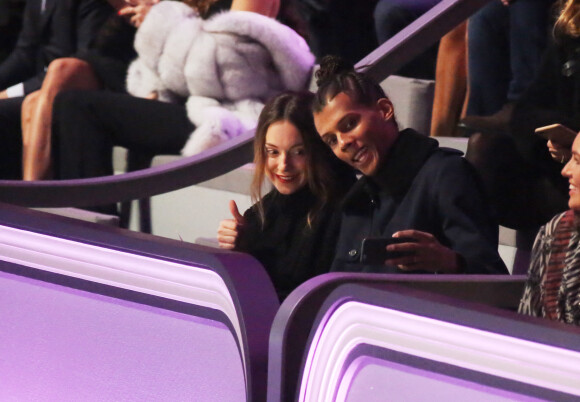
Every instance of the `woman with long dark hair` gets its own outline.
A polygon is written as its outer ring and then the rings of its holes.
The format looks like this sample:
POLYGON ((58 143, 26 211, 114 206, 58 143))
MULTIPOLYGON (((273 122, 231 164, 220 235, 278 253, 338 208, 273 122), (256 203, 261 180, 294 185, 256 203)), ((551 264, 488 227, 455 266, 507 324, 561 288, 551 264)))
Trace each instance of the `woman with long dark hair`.
POLYGON ((321 141, 314 126, 310 106, 312 95, 308 93, 291 93, 287 92, 276 97, 266 104, 260 116, 254 144, 255 173, 251 189, 252 199, 256 203, 241 216, 234 201, 229 202, 233 218, 222 221, 218 230, 218 240, 221 247, 250 253, 262 263, 270 275, 281 299, 301 283, 313 276, 327 271, 333 256, 335 232, 331 217, 336 205, 346 191, 354 181, 354 173, 338 161, 321 141), (265 195, 261 194, 266 177, 274 188, 265 195))

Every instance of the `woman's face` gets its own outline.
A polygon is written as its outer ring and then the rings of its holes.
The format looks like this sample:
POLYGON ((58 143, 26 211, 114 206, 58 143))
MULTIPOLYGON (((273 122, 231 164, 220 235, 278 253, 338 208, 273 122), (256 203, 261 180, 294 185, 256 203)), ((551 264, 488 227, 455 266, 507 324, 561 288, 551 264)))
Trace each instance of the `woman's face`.
POLYGON ((572 146, 572 157, 568 163, 564 167, 561 174, 569 180, 569 207, 576 211, 580 211, 580 136, 577 135, 572 146))
POLYGON ((265 141, 265 148, 266 158, 265 171, 266 175, 271 181, 276 189, 282 194, 291 194, 302 188, 307 182, 306 172, 307 168, 307 158, 302 137, 298 129, 291 123, 287 121, 279 121, 270 125, 267 131, 265 141))

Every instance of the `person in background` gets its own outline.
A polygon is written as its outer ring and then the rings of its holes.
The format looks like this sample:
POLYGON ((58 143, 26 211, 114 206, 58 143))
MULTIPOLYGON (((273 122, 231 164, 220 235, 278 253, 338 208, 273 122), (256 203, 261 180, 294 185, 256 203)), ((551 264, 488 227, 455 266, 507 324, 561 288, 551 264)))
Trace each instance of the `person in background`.
POLYGON ((109 0, 110 4, 117 12, 108 19, 98 33, 93 45, 88 49, 81 49, 74 55, 57 59, 50 63, 40 89, 27 95, 24 100, 21 111, 22 143, 23 148, 22 159, 22 179, 28 181, 52 178, 50 158, 51 142, 52 107, 54 99, 60 92, 74 90, 107 90, 126 94, 125 85, 128 65, 137 55, 133 46, 135 31, 140 25, 149 10, 159 0, 109 0))
POLYGON ((15 47, 7 58, 0 65, 0 140, 3 144, 0 148, 0 179, 19 179, 21 175, 22 146, 20 120, 21 105, 26 95, 40 88, 45 75, 47 66, 55 59, 72 55, 79 51, 87 49, 93 44, 98 30, 114 9, 104 0, 28 0, 25 7, 22 27, 15 47))
POLYGON ((431 125, 430 135, 434 137, 441 136, 461 136, 457 125, 460 120, 465 115, 467 87, 467 43, 466 38, 467 22, 462 22, 441 38, 438 51, 436 65, 434 94, 431 125))
MULTIPOLYGON (((95 44, 91 49, 81 51, 72 57, 57 59, 49 65, 46 77, 40 90, 27 95, 22 107, 22 138, 23 142, 22 175, 23 180, 38 180, 52 178, 51 153, 51 132, 53 101, 60 92, 75 90, 100 90, 105 89, 112 92, 126 94, 126 83, 128 64, 138 56, 133 45, 135 38, 135 29, 140 27, 150 10, 160 0, 108 0, 119 14, 112 17, 100 31, 95 44)), ((205 18, 227 9, 258 12, 270 16, 275 16, 279 7, 279 0, 260 1, 252 0, 188 0, 183 1, 205 18)))
POLYGON ((538 229, 555 215, 567 210, 568 194, 568 184, 561 175, 562 164, 568 161, 570 145, 548 144, 546 139, 534 133, 537 128, 559 123, 577 132, 580 128, 580 0, 565 0, 558 3, 560 12, 535 79, 516 103, 506 133, 484 132, 473 134, 469 139, 466 157, 476 168, 486 185, 491 201, 497 212, 500 225, 531 232, 530 247, 538 229), (547 145, 552 145, 562 151, 551 154, 547 145))
POLYGON ((340 229, 332 271, 378 272, 492 273, 507 273, 507 269, 498 254, 498 227, 491 215, 479 180, 469 163, 456 151, 439 148, 436 140, 419 134, 411 129, 400 131, 396 122, 392 103, 377 83, 358 73, 350 66, 333 57, 323 59, 317 75, 318 90, 313 105, 314 121, 320 136, 337 157, 363 174, 342 202, 340 229), (394 238, 411 238, 404 243, 387 245, 386 251, 404 252, 403 256, 389 258, 378 264, 361 263, 361 242, 366 237, 394 238))
POLYGON ((229 202, 233 218, 221 221, 218 231, 219 247, 250 253, 263 264, 270 276, 281 300, 300 284, 315 275, 328 271, 331 260, 336 231, 331 223, 331 216, 343 194, 355 180, 353 172, 341 164, 323 144, 315 130, 309 105, 313 95, 307 93, 293 93, 287 92, 274 98, 266 104, 260 116, 254 143, 255 171, 251 194, 256 203, 241 216, 234 201, 229 202), (274 188, 263 197, 262 191, 265 177, 274 188))
POLYGON ((569 181, 569 193, 568 210, 557 215, 541 228, 536 238, 532 251, 532 257, 524 292, 519 307, 518 311, 523 314, 547 318, 553 320, 575 325, 580 325, 580 136, 576 136, 572 148, 572 157, 564 167, 561 174, 569 181))
MULTIPOLYGON (((306 87, 314 60, 303 38, 271 17, 238 9, 234 0, 230 10, 214 14, 207 19, 200 16, 190 5, 174 1, 163 1, 152 7, 136 34, 135 45, 139 57, 131 63, 127 77, 127 90, 132 95, 101 91, 66 91, 58 94, 54 100, 52 122, 52 148, 53 172, 57 179, 72 179, 103 176, 113 174, 112 151, 114 146, 122 146, 138 157, 140 164, 131 166, 131 170, 148 168, 154 155, 171 154, 193 155, 255 127, 263 102, 283 90, 300 90, 306 87), (206 57, 199 57, 201 51, 206 57)), ((112 206, 90 208, 109 213, 116 211, 112 206)), ((252 0, 264 6, 264 1, 252 0)))
POLYGON ((458 125, 468 133, 483 131, 500 132, 506 130, 515 104, 535 78, 545 49, 548 42, 550 29, 553 21, 552 6, 555 0, 492 0, 469 19, 467 28, 468 70, 469 89, 466 116, 458 125))

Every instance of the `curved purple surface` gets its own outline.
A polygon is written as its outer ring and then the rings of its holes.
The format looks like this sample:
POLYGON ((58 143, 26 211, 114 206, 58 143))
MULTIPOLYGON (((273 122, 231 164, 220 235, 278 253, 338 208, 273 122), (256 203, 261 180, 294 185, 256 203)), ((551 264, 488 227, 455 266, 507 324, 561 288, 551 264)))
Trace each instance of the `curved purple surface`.
POLYGON ((51 180, 31 182, 0 180, 0 201, 28 207, 73 207, 108 204, 122 201, 145 198, 193 185, 214 178, 252 161, 253 155, 253 130, 199 154, 162 165, 124 174, 85 179, 63 180, 51 180))
POLYGON ((166 309, 162 302, 148 304, 76 289, 0 271, 0 313, 2 320, 0 335, 0 377, 3 385, 0 389, 0 398, 7 400, 202 400, 238 401, 246 397, 244 369, 235 336, 224 322, 191 314, 184 305, 181 311, 166 309))
MULTIPOLYGON (((324 343, 320 335, 335 312, 350 304, 370 307, 369 314, 373 306, 393 312, 395 316, 417 317, 419 323, 424 319, 440 322, 444 327, 461 328, 465 332, 470 332, 470 328, 483 334, 498 334, 499 338, 507 337, 523 344, 530 342, 562 350, 570 350, 576 357, 580 351, 579 329, 574 327, 519 315, 511 311, 502 310, 471 301, 462 300, 428 292, 414 288, 413 283, 393 280, 390 284, 384 280, 386 275, 375 275, 376 280, 364 280, 363 276, 355 275, 350 282, 345 275, 325 278, 329 285, 325 289, 323 277, 298 289, 288 304, 282 305, 273 325, 270 349, 268 401, 274 401, 298 398, 298 391, 302 383, 308 353, 315 353, 321 347, 338 353, 343 350, 337 342, 324 343), (280 377, 276 377, 277 370, 281 370, 280 377)), ((342 369, 342 376, 346 384, 339 394, 339 400, 347 394, 349 400, 360 400, 353 396, 365 394, 369 398, 384 386, 393 390, 398 384, 370 384, 387 371, 398 370, 403 363, 406 373, 399 373, 404 377, 439 382, 442 393, 448 390, 447 386, 480 396, 488 393, 508 398, 516 394, 526 398, 570 398, 570 394, 540 387, 535 383, 521 383, 516 380, 504 378, 500 373, 480 372, 463 367, 446 364, 385 348, 364 346, 365 340, 360 331, 364 324, 356 324, 362 317, 359 313, 349 317, 351 336, 355 335, 361 345, 351 350, 343 368, 335 362, 317 361, 317 366, 333 370, 342 369), (435 379, 434 372, 442 375, 435 379)), ((476 281, 469 283, 469 278, 465 275, 466 283, 454 282, 460 293, 469 288, 474 289, 478 287, 476 281)), ((351 346, 348 333, 341 329, 331 337, 351 346)), ((482 283, 482 293, 493 291, 495 278, 489 278, 488 284, 482 283)), ((510 290, 499 281, 495 293, 510 290)), ((437 289, 437 281, 443 280, 440 276, 431 282, 432 291, 437 289)), ((404 399, 403 394, 409 391, 403 388, 400 395, 392 399, 404 399)), ((512 290, 523 288, 514 281, 512 290)), ((401 336, 406 337, 407 331, 401 328, 401 336)), ((381 381, 391 381, 389 376, 381 381)), ((381 342, 390 343, 385 337, 381 342)), ((498 349, 496 355, 503 355, 498 349)))
MULTIPOLYGON (((90 312, 98 300, 108 313, 102 315, 103 320, 111 318, 109 324, 116 328, 110 335, 115 339, 126 339, 121 334, 143 332, 124 327, 125 318, 118 320, 114 317, 125 317, 129 309, 138 317, 147 316, 161 325, 171 316, 173 323, 184 330, 174 333, 176 341, 183 342, 185 334, 199 331, 202 327, 215 332, 215 340, 224 339, 224 349, 234 345, 238 357, 242 357, 248 400, 264 400, 266 391, 267 347, 269 331, 279 303, 271 281, 262 266, 249 255, 225 251, 94 224, 83 222, 8 205, 0 204, 0 227, 61 239, 105 250, 112 250, 108 255, 123 253, 168 262, 177 269, 179 265, 209 272, 226 285, 239 325, 240 341, 228 319, 218 310, 201 306, 179 307, 181 302, 164 298, 162 302, 155 304, 155 295, 94 282, 78 277, 67 276, 59 279, 59 274, 39 269, 43 262, 31 262, 31 267, 12 263, 8 254, 0 256, 0 270, 9 275, 18 275, 21 279, 15 282, 13 276, 3 276, 1 281, 21 289, 45 289, 41 292, 30 292, 31 308, 20 310, 8 294, 0 292, 3 315, 15 317, 13 321, 5 320, 1 322, 2 332, 17 329, 10 322, 18 324, 30 323, 37 337, 42 331, 35 323, 26 320, 27 313, 53 302, 59 304, 50 312, 64 315, 63 319, 68 322, 68 310, 73 316, 77 308, 90 312), (68 301, 60 303, 49 295, 58 294, 68 301), (45 294, 45 299, 35 299, 40 294, 45 294)), ((205 355, 219 353, 219 342, 215 343, 208 336, 212 348, 205 351, 205 355)), ((219 362, 210 362, 207 373, 220 371, 219 362)), ((169 281, 174 281, 180 278, 173 275, 169 281)), ((1 247, 15 247, 11 240, 9 245, 1 247)), ((232 368, 223 367, 224 373, 232 368)), ((160 335, 146 334, 153 338, 160 335)), ((41 337, 33 341, 43 342, 41 337)), ((144 324, 148 321, 137 319, 144 324)), ((96 326, 94 330, 102 330, 96 326)), ((66 264, 71 262, 63 259, 66 264)))
POLYGON ((522 292, 525 276, 487 275, 423 275, 377 274, 329 273, 311 279, 293 291, 282 304, 275 318, 270 335, 268 401, 279 401, 280 394, 295 395, 298 387, 300 369, 304 357, 295 351, 305 351, 310 329, 314 327, 315 318, 328 296, 337 288, 346 284, 363 284, 381 289, 397 284, 407 286, 413 289, 429 291, 439 294, 452 295, 460 300, 477 301, 505 309, 516 309, 522 292))

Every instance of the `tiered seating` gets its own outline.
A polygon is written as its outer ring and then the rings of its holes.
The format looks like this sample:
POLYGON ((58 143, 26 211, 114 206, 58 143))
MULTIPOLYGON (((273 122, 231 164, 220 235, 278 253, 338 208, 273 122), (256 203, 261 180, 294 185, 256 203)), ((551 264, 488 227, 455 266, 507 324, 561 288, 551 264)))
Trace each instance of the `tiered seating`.
POLYGON ((0 210, 0 355, 1 399, 18 400, 245 400, 263 400, 265 396, 268 331, 278 306, 277 296, 263 268, 250 256, 211 249, 92 224, 79 224, 69 219, 2 205, 0 210))
MULTIPOLYGON (((45 207, 62 207, 96 205, 145 198, 199 183, 221 175, 251 161, 251 144, 253 133, 249 132, 201 154, 156 167, 113 177, 60 181, 30 182, 20 182, 0 181, 0 201, 26 206, 45 207)), ((387 77, 426 48, 436 42, 439 38, 490 0, 442 0, 439 4, 359 62, 357 66, 379 81, 387 77)))

